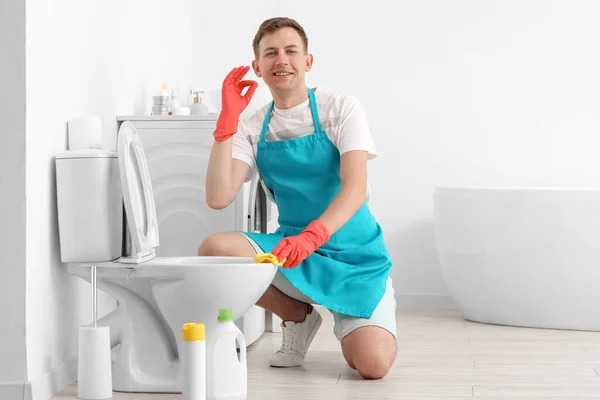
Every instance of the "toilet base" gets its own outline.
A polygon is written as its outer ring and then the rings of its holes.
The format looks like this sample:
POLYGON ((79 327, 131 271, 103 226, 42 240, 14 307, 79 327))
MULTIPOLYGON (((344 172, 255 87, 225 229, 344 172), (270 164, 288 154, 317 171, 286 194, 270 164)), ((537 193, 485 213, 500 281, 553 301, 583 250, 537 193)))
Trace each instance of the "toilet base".
POLYGON ((113 391, 141 393, 149 392, 164 393, 180 393, 182 386, 179 360, 175 336, 168 327, 161 314, 152 308, 151 284, 149 280, 143 280, 136 279, 127 282, 136 286, 137 294, 123 286, 123 282, 116 284, 106 280, 98 280, 98 288, 104 291, 116 299, 119 304, 118 308, 100 320, 97 324, 109 326, 112 358, 112 381, 113 391))
MULTIPOLYGON (((112 365, 112 389, 117 392, 152 393, 181 393, 183 386, 183 377, 178 348, 182 348, 181 328, 184 322, 201 321, 206 324, 206 336, 210 337, 218 319, 212 317, 219 310, 192 308, 182 313, 181 307, 169 300, 177 296, 185 304, 207 304, 206 298, 229 298, 228 292, 217 287, 204 287, 201 293, 205 298, 199 297, 198 287, 202 288, 203 281, 218 282, 220 269, 207 267, 198 271, 197 275, 188 274, 186 279, 170 276, 171 270, 156 265, 133 268, 115 266, 107 264, 98 269, 97 288, 117 300, 118 307, 98 321, 98 325, 109 327, 112 365)), ((264 330, 264 309, 253 306, 271 281, 278 267, 264 264, 255 264, 250 261, 243 263, 228 263, 228 269, 239 268, 234 272, 229 272, 241 282, 247 283, 244 291, 238 291, 234 302, 230 302, 234 316, 242 316, 238 321, 243 332, 250 332, 247 345, 257 339, 264 330), (251 305, 246 310, 245 304, 251 305)), ((69 273, 90 282, 89 265, 69 265, 69 273)), ((210 262, 223 263, 229 260, 206 260, 206 265, 210 262)), ((168 260, 169 265, 176 265, 176 260, 168 260)), ((214 303, 227 303, 221 299, 214 303)))

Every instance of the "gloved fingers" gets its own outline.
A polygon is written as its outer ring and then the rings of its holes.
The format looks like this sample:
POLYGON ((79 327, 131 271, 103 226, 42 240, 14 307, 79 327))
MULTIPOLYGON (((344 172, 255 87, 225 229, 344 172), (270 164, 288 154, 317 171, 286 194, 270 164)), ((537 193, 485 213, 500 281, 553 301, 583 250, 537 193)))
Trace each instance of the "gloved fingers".
POLYGON ((223 83, 224 87, 232 85, 234 85, 241 80, 241 79, 248 71, 250 67, 248 66, 240 66, 232 69, 228 75, 226 77, 223 83))
POLYGON ((289 243, 287 239, 282 239, 270 253, 276 256, 280 253, 285 246, 289 243))
POLYGON ((240 81, 238 86, 242 89, 248 86, 252 86, 253 84, 257 84, 257 82, 253 80, 244 80, 240 81))
POLYGON ((294 268, 298 266, 307 259, 310 254, 311 253, 307 250, 302 249, 297 251, 296 258, 290 263, 288 268, 294 268))
POLYGON ((293 249, 288 256, 287 255, 286 261, 283 265, 284 268, 292 268, 298 264, 297 262, 298 256, 298 251, 295 249, 293 249))
POLYGON ((277 258, 280 262, 287 258, 292 250, 292 246, 287 239, 283 239, 275 248, 271 253, 272 254, 277 257, 277 258))
POLYGON ((301 264, 301 260, 300 260, 297 258, 290 260, 283 265, 284 268, 292 269, 296 267, 301 264))
POLYGON ((257 82, 253 80, 244 80, 240 82, 240 95, 243 90, 243 88, 248 87, 249 87, 247 91, 244 96, 243 96, 247 103, 249 103, 256 90, 258 86, 257 82))
POLYGON ((237 71, 237 72, 234 77, 234 83, 241 81, 245 74, 249 71, 250 67, 248 66, 240 66, 237 71))
POLYGON ((248 91, 249 90, 254 86, 258 86, 258 84, 256 81, 252 80, 243 80, 239 82, 238 87, 240 95, 243 92, 244 88, 249 87, 248 91))
POLYGON ((226 86, 231 84, 234 79, 237 75, 238 72, 241 67, 235 67, 230 71, 226 77, 223 82, 223 86, 226 86))
POLYGON ((286 268, 289 263, 291 258, 293 258, 293 254, 292 249, 290 244, 289 247, 285 248, 278 256, 276 256, 279 262, 282 263, 282 267, 286 268))

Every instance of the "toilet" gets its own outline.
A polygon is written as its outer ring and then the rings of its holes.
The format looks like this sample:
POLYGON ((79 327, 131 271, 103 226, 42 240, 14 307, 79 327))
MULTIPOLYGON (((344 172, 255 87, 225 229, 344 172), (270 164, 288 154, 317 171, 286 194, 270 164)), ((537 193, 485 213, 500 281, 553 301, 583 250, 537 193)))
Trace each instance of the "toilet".
POLYGON ((235 320, 244 315, 266 291, 277 271, 277 266, 270 263, 255 263, 252 257, 157 257, 155 249, 160 243, 153 192, 145 156, 138 133, 131 122, 125 121, 119 129, 117 152, 94 149, 69 150, 56 155, 57 199, 61 259, 71 274, 90 282, 90 267, 97 266, 97 287, 116 299, 119 307, 98 321, 98 325, 109 325, 111 334, 113 391, 129 392, 180 393, 182 388, 180 353, 182 346, 182 325, 188 322, 203 322, 206 326, 206 338, 210 342, 220 308, 231 308, 235 320))

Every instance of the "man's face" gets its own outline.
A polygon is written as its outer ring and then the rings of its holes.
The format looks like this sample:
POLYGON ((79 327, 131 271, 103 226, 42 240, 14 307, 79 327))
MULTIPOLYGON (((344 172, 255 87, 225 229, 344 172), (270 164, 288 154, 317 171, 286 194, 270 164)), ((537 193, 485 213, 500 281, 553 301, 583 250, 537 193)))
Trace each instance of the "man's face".
POLYGON ((273 90, 284 92, 288 91, 301 87, 305 87, 305 72, 309 72, 312 65, 312 55, 306 54, 302 40, 296 30, 287 27, 270 34, 263 36, 259 44, 259 49, 258 60, 253 61, 252 65, 257 76, 262 78, 267 85, 273 90))

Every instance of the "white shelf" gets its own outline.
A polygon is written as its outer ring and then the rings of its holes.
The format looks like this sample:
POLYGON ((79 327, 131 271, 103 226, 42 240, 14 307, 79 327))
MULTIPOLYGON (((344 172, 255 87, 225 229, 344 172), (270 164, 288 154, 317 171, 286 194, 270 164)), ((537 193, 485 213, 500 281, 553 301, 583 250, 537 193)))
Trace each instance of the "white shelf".
POLYGON ((219 113, 214 113, 206 116, 187 115, 179 116, 163 116, 143 115, 121 116, 117 116, 117 121, 121 122, 124 121, 213 121, 217 120, 219 113))

